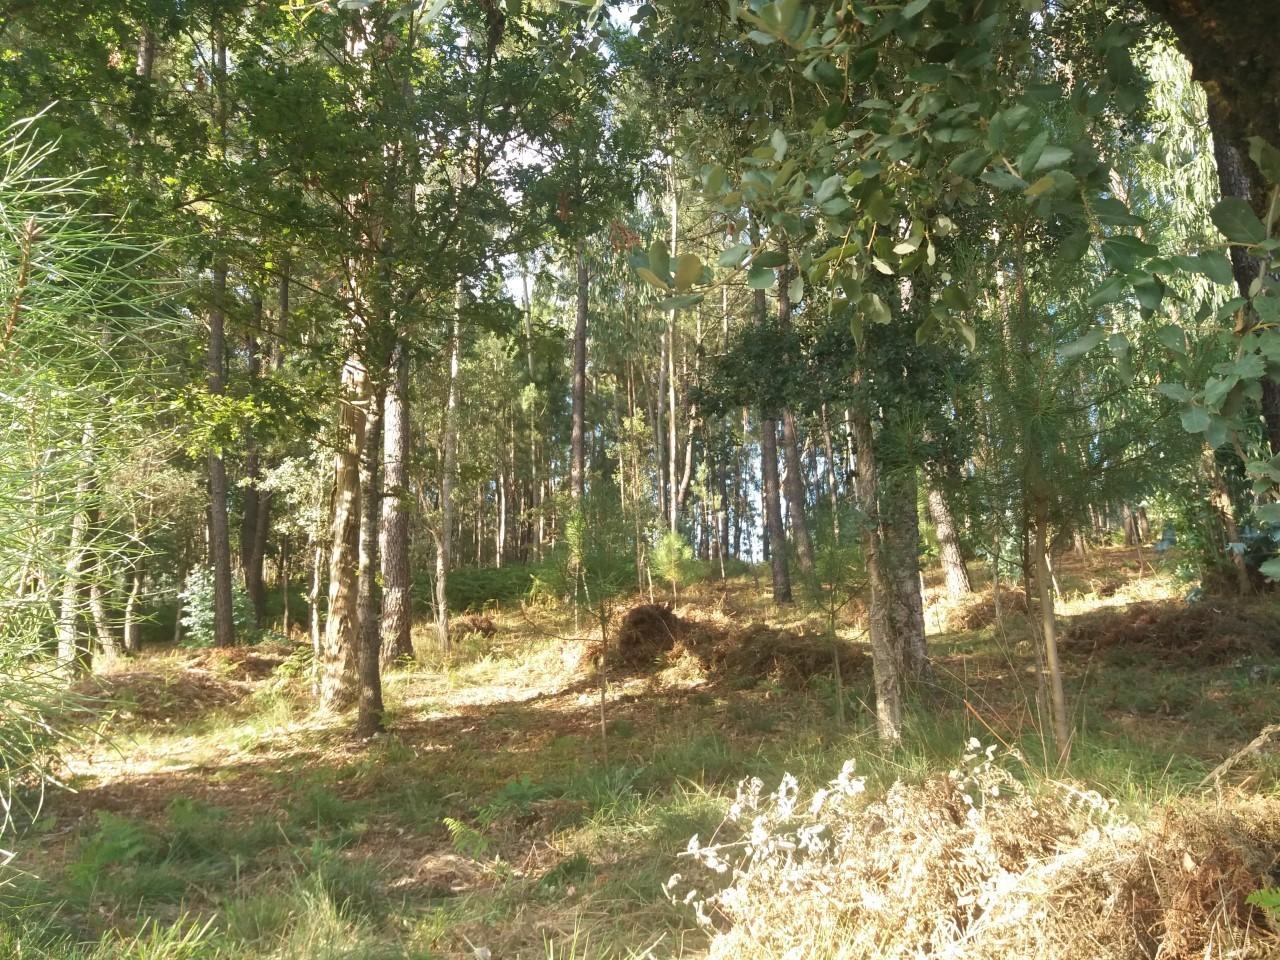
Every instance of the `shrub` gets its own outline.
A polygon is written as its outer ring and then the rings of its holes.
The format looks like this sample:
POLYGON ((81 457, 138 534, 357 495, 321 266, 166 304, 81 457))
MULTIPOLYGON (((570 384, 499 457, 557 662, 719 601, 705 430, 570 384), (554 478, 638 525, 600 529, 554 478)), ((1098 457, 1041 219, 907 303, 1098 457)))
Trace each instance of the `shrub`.
MULTIPOLYGON (((181 621, 184 628, 182 645, 190 647, 210 647, 214 640, 214 573, 208 566, 197 566, 190 571, 180 592, 182 606, 181 621)), ((237 579, 233 583, 233 619, 237 635, 243 638, 252 637, 252 614, 248 598, 241 583, 237 579)))
POLYGON ((674 875, 665 887, 675 902, 693 907, 699 921, 714 930, 709 957, 742 959, 785 956, 903 960, 925 956, 981 960, 1010 957, 1137 959, 1151 956, 1260 958, 1274 956, 1275 937, 1262 926, 1248 899, 1268 874, 1280 836, 1280 799, 1273 797, 1159 810, 1141 826, 1126 820, 1104 797, 1068 783, 1048 782, 1030 788, 972 740, 960 767, 915 785, 896 783, 881 797, 872 799, 850 760, 836 779, 806 798, 789 774, 771 795, 759 779, 743 782, 714 845, 703 846, 695 835, 684 852, 695 876, 674 875))

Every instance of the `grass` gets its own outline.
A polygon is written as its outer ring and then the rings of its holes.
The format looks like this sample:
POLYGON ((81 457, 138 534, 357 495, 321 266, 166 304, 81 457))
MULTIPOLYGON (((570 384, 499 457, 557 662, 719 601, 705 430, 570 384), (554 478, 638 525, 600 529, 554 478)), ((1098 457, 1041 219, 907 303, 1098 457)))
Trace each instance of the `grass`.
MULTIPOLYGON (((18 854, 28 875, 0 889, 0 956, 94 960, 209 958, 415 958, 473 955, 484 946, 496 957, 697 956, 706 943, 687 910, 668 902, 661 891, 690 837, 714 835, 739 779, 756 776, 770 786, 790 771, 806 790, 824 783, 852 756, 873 791, 948 769, 970 737, 1015 747, 1027 758, 1025 777, 1057 776, 1035 705, 1032 638, 1025 617, 931 637, 937 677, 911 697, 904 748, 885 754, 874 742, 868 677, 843 678, 843 725, 837 724, 836 686, 824 673, 799 689, 770 681, 667 684, 653 673, 610 677, 602 740, 598 684, 569 612, 544 606, 499 608, 497 636, 466 638, 451 658, 399 669, 387 678, 393 732, 366 744, 351 740, 342 719, 316 717, 307 710, 305 672, 291 670, 243 681, 215 663, 202 672, 203 689, 227 700, 196 710, 174 695, 135 715, 113 717, 104 737, 66 758, 77 793, 54 797, 42 829, 21 839, 18 854)), ((1215 762, 1250 739, 1270 717, 1280 685, 1280 656, 1184 659, 1153 669, 1149 657, 1130 646, 1080 650, 1063 647, 1077 732, 1069 775, 1117 799, 1137 817, 1153 804, 1191 794, 1215 762)), ((1175 594, 1172 578, 1137 568, 1127 554, 1098 552, 1087 566, 1060 570, 1069 616, 1175 594)), ((756 622, 814 630, 822 617, 807 609, 776 611, 753 577, 702 583, 682 590, 683 611, 710 611, 728 625, 756 622)), ((128 665, 129 673, 176 692, 188 681, 186 654, 158 651, 128 665)), ((1264 757, 1255 767, 1254 789, 1274 790, 1280 765, 1264 757)), ((935 574, 930 574, 931 626, 946 621, 935 574)))

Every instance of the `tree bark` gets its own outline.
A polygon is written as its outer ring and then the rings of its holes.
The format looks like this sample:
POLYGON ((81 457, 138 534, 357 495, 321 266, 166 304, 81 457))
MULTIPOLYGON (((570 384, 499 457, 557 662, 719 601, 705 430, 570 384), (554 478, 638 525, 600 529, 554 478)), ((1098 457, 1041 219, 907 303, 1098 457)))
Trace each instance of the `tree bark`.
POLYGON ((793 599, 790 578, 785 529, 781 510, 777 442, 777 421, 762 416, 760 428, 763 490, 766 529, 768 537, 766 549, 771 566, 774 601, 779 604, 791 603, 793 599))
MULTIPOLYGON (((803 574, 811 575, 815 568, 814 549, 807 521, 807 498, 794 415, 790 408, 784 408, 781 416, 783 447, 786 468, 784 480, 789 513, 791 521, 791 534, 796 547, 797 563, 803 574)), ((779 271, 778 289, 779 307, 779 325, 784 331, 791 326, 791 306, 788 288, 790 271, 785 268, 779 271)))
POLYGON ((398 340, 393 350, 391 376, 385 399, 384 432, 384 470, 380 550, 383 587, 381 619, 381 656, 383 665, 413 655, 411 640, 412 605, 409 547, 408 486, 407 462, 411 446, 411 426, 408 403, 409 361, 403 340, 398 340))
POLYGON ((954 600, 965 596, 972 592, 972 583, 960 548, 955 521, 949 504, 939 484, 926 479, 926 494, 929 512, 938 538, 941 564, 943 569, 948 597, 954 600))
POLYGON ((380 469, 384 455, 382 431, 385 388, 380 385, 368 393, 363 429, 364 434, 359 465, 360 510, 357 607, 359 626, 358 672, 359 684, 356 732, 358 736, 368 737, 382 731, 384 714, 380 672, 381 633, 379 618, 379 528, 381 517, 380 469))
POLYGON ((1041 511, 1035 526, 1035 546, 1036 578, 1041 616, 1045 658, 1045 664, 1047 668, 1052 711, 1052 719, 1059 764, 1064 766, 1069 757, 1071 742, 1063 679, 1059 661, 1056 634, 1056 623, 1050 565, 1047 550, 1047 520, 1041 511))
MULTIPOLYGON (((245 437, 245 478, 240 545, 241 566, 245 590, 252 608, 254 627, 260 630, 263 626, 266 602, 264 581, 265 541, 269 526, 266 515, 268 496, 259 490, 260 472, 260 458, 258 441, 250 429, 245 437)), ((246 337, 247 358, 247 374, 251 390, 255 388, 261 369, 261 355, 260 342, 255 332, 246 337)), ((254 330, 262 329, 262 299, 255 292, 253 299, 254 330)))
MULTIPOLYGON (((457 313, 450 321, 448 351, 449 359, 447 396, 444 417, 442 446, 443 450, 440 489, 441 516, 436 559, 436 627, 438 650, 446 654, 450 647, 447 583, 452 556, 452 543, 455 507, 454 502, 454 489, 457 454, 457 432, 459 349, 459 330, 457 313)), ((457 307, 460 312, 462 304, 462 285, 458 284, 457 307)))
POLYGON ((329 593, 326 626, 321 653, 320 698, 322 707, 333 712, 352 706, 357 697, 356 668, 358 638, 359 538, 361 526, 360 479, 360 458, 364 443, 365 416, 362 408, 367 401, 367 373, 361 360, 353 355, 343 366, 341 398, 339 403, 338 444, 334 464, 334 492, 330 540, 329 593))
POLYGON ((570 495, 575 502, 581 501, 584 492, 585 476, 584 431, 589 277, 585 253, 585 241, 579 239, 576 252, 576 271, 577 291, 572 364, 570 495))
POLYGON ((870 590, 868 629, 871 647, 876 701, 877 732, 882 744, 897 745, 902 739, 900 661, 892 634, 888 608, 890 587, 882 564, 879 515, 879 497, 874 436, 870 415, 860 406, 850 415, 856 444, 856 491, 862 514, 862 543, 870 590))
MULTIPOLYGON (((210 563, 214 580, 214 645, 231 646, 235 643, 229 524, 227 502, 228 489, 226 467, 219 448, 211 446, 208 455, 208 485, 209 501, 208 516, 210 563)), ((214 397, 225 394, 224 368, 225 360, 225 305, 227 289, 227 266, 225 256, 219 251, 215 258, 213 270, 213 298, 209 316, 209 335, 206 360, 208 392, 214 397)), ((216 13, 213 28, 216 88, 215 111, 222 158, 226 158, 227 108, 224 89, 227 67, 227 48, 220 20, 216 13)))
MULTIPOLYGON (((88 554, 87 542, 90 523, 90 506, 88 502, 93 490, 93 464, 86 462, 77 484, 74 496, 74 510, 67 549, 67 561, 64 569, 57 625, 57 652, 60 670, 70 680, 85 672, 89 663, 87 647, 80 642, 78 626, 82 574, 88 554)), ((96 433, 94 425, 90 422, 85 425, 82 436, 82 447, 87 461, 91 462, 96 433)))
POLYGON ((929 672, 919 563, 920 541, 918 509, 918 488, 914 466, 907 465, 887 474, 880 480, 880 549, 889 592, 887 598, 891 633, 901 658, 903 675, 917 680, 929 672))

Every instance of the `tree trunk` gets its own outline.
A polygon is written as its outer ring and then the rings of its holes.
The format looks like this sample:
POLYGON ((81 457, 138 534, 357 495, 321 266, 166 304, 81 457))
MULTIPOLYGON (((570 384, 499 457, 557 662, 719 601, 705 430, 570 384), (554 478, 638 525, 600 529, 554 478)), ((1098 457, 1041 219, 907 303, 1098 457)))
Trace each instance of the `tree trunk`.
MULTIPOLYGON (((214 643, 218 646, 231 646, 235 643, 229 525, 227 502, 228 489, 225 463, 218 448, 211 447, 208 454, 208 484, 209 502, 208 517, 210 561, 214 579, 214 643)), ((209 315, 209 336, 206 360, 208 391, 213 397, 225 394, 224 370, 225 356, 225 306, 227 290, 227 266, 225 257, 220 251, 215 258, 213 270, 213 299, 209 315)), ((219 15, 215 13, 213 26, 214 70, 217 93, 215 100, 215 116, 222 159, 226 158, 227 108, 224 88, 227 69, 227 49, 219 15)))
POLYGON ((882 743, 895 745, 901 742, 902 733, 899 661, 892 634, 888 610, 889 586, 882 564, 878 504, 879 499, 874 438, 870 417, 860 405, 851 418, 856 445, 856 491, 862 514, 862 543, 870 590, 868 629, 872 653, 878 736, 882 743))
POLYGON ((137 607, 143 581, 143 571, 140 561, 129 568, 128 575, 129 587, 124 608, 122 622, 122 644, 125 653, 130 655, 138 653, 140 647, 138 626, 137 607))
POLYGON ((781 509, 777 443, 777 421, 762 416, 760 428, 764 508, 768 540, 767 549, 772 572, 773 598, 776 603, 791 603, 793 598, 790 579, 785 530, 781 509))
MULTIPOLYGON (((457 419, 458 403, 459 335, 457 313, 450 321, 448 350, 449 360, 447 396, 444 414, 442 472, 440 483, 441 518, 437 545, 436 568, 436 625, 438 650, 446 654, 450 648, 447 582, 452 556, 452 542, 454 519, 454 489, 457 454, 457 419)), ((458 311, 462 304, 462 285, 458 284, 458 311)))
POLYGON ((921 575, 919 562, 920 540, 918 509, 918 488, 914 466, 905 466, 885 475, 880 481, 880 549, 889 592, 887 597, 890 629, 901 658, 904 675, 913 680, 927 675, 929 670, 921 588, 921 575))
POLYGON ((385 386, 369 391, 364 417, 363 436, 359 467, 360 508, 357 612, 359 624, 358 674, 359 686, 356 732, 358 736, 369 737, 383 730, 383 707, 380 671, 381 634, 379 618, 379 529, 381 518, 380 469, 384 455, 382 431, 385 386))
POLYGON ((353 356, 343 365, 337 446, 335 455, 333 510, 330 537, 329 592, 326 625, 321 654, 320 699, 323 708, 335 711, 350 707, 357 698, 356 669, 358 637, 359 540, 361 520, 359 476, 365 417, 362 408, 367 400, 367 375, 361 359, 353 356))
POLYGON ((579 240, 577 247, 577 287, 576 312, 573 342, 571 433, 570 494, 575 503, 581 501, 584 492, 585 474, 584 443, 585 395, 589 278, 585 254, 585 241, 579 240))
MULTIPOLYGON (((211 446, 208 456, 208 488, 209 498, 208 519, 210 564, 213 570, 214 590, 214 645, 231 646, 235 643, 232 591, 232 575, 228 510, 228 483, 225 463, 219 449, 211 446)), ((224 395, 225 316, 224 312, 227 278, 226 262, 220 260, 214 268, 213 289, 214 300, 210 315, 210 329, 207 354, 208 390, 212 396, 224 395)), ((225 47, 221 54, 225 61, 225 47)))
MULTIPOLYGON (((240 541, 240 558, 245 589, 251 605, 255 629, 262 629, 265 613, 265 587, 264 582, 265 540, 268 526, 265 515, 267 495, 259 490, 260 470, 260 458, 257 440, 250 429, 245 436, 245 483, 243 493, 243 512, 240 541)), ((247 357, 247 375, 251 390, 255 389, 261 368, 260 341, 252 332, 246 339, 247 357)), ((253 299, 254 330, 262 328, 262 300, 255 292, 253 299)))
MULTIPOLYGON (((796 548, 798 566, 804 574, 813 574, 815 565, 813 544, 807 521, 807 499, 794 415, 789 408, 784 408, 781 415, 783 446, 785 461, 785 489, 791 523, 791 532, 796 548)), ((791 306, 788 288, 790 271, 785 268, 779 271, 778 289, 779 305, 779 325, 784 331, 791 326, 791 306)))
POLYGON ((1037 519, 1035 530, 1036 577, 1043 632, 1045 660, 1048 674, 1054 732, 1060 766, 1065 764, 1069 757, 1071 743, 1063 680, 1058 655, 1055 612, 1046 534, 1047 520, 1042 513, 1037 519))
POLYGON ((383 665, 413 655, 411 640, 412 605, 409 546, 408 487, 407 463, 411 445, 411 425, 408 405, 409 361, 403 340, 394 346, 390 383, 385 397, 384 438, 384 469, 380 551, 383 586, 381 621, 381 654, 383 665))
POLYGON ((938 538, 941 564, 943 569, 948 597, 954 600, 972 593, 972 583, 960 548, 955 521, 950 507, 938 483, 926 480, 926 493, 929 512, 938 538))
POLYGON ((72 516, 57 624, 58 659, 61 672, 70 680, 86 671, 89 661, 87 647, 80 642, 78 624, 80 610, 81 580, 88 553, 87 541, 90 524, 90 506, 88 502, 93 492, 92 450, 94 446, 96 433, 94 424, 87 423, 82 434, 82 447, 87 461, 78 480, 74 496, 74 512, 72 516))

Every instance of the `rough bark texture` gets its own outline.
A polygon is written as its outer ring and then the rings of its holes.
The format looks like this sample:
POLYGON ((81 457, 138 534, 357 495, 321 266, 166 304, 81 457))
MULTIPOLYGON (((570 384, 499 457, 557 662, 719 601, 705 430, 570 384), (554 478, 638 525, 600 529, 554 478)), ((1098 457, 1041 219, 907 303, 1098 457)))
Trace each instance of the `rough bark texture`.
POLYGON ((383 454, 383 413, 384 389, 380 387, 369 396, 364 418, 364 434, 359 467, 359 482, 361 509, 359 542, 357 611, 359 623, 358 674, 359 681, 357 735, 367 737, 383 730, 383 707, 380 672, 381 633, 379 619, 380 592, 378 583, 380 506, 380 479, 383 454))
POLYGON ((904 467, 885 474, 879 481, 880 519, 880 551, 888 588, 887 603, 891 635, 901 661, 904 676, 917 679, 929 672, 919 563, 920 539, 918 508, 918 487, 914 467, 904 467))
POLYGON ((448 385, 444 420, 442 470, 440 489, 441 515, 436 558, 436 614, 437 644, 441 652, 448 652, 450 645, 447 597, 447 580, 451 562, 454 515, 453 491, 456 473, 459 348, 458 322, 455 316, 450 325, 448 385))
POLYGON ((403 342, 398 342, 392 356, 392 374, 384 405, 383 489, 385 493, 382 503, 380 556, 383 587, 381 619, 381 657, 384 664, 413 654, 411 642, 412 605, 409 548, 409 498, 407 464, 410 447, 410 422, 408 404, 409 364, 403 342))
POLYGON ((1069 756, 1071 743, 1070 732, 1062 674, 1058 656, 1055 615, 1051 572, 1047 550, 1047 521, 1042 510, 1035 526, 1035 546, 1036 580, 1038 592, 1044 648, 1044 661, 1047 668, 1054 734, 1060 764, 1065 764, 1069 756))
MULTIPOLYGON (((797 563, 803 573, 812 574, 815 565, 813 544, 807 520, 807 498, 794 415, 790 409, 784 409, 781 416, 783 447, 786 467, 784 481, 790 519, 790 531, 796 547, 797 563)), ((788 290, 790 271, 784 269, 779 272, 778 290, 779 302, 779 324, 784 330, 791 325, 791 305, 788 290)))
POLYGON ((571 401, 571 432, 570 495, 573 500, 578 501, 583 497, 585 478, 584 431, 585 413, 585 391, 589 278, 583 241, 579 241, 577 249, 577 285, 576 312, 573 342, 571 401))
MULTIPOLYGON (((257 441, 251 430, 245 438, 245 483, 243 491, 243 510, 240 541, 240 557, 245 590, 251 605, 255 627, 261 629, 264 622, 266 600, 264 577, 266 538, 269 527, 267 512, 268 495, 259 490, 260 470, 260 456, 257 441)), ((251 333, 247 339, 247 375, 252 384, 259 376, 261 369, 261 352, 259 339, 251 333)), ((255 295, 253 299, 255 329, 261 329, 262 313, 262 299, 255 295)))
POLYGON ((938 538, 941 563, 944 573, 948 598, 958 599, 972 592, 972 583, 960 548, 955 521, 949 504, 937 482, 926 482, 926 493, 929 512, 938 538))
POLYGON ((766 529, 768 535, 767 548, 772 574, 773 600, 778 603, 792 603, 792 598, 786 538, 781 506, 777 443, 777 420, 762 418, 760 427, 764 509, 766 529))
MULTIPOLYGON (((228 485, 225 463, 218 448, 211 448, 208 455, 208 482, 209 504, 208 515, 210 563, 214 579, 214 645, 229 646, 235 643, 232 592, 232 574, 230 544, 230 531, 227 505, 228 485)), ((220 262, 214 269, 213 305, 210 311, 210 329, 206 361, 209 394, 217 396, 225 393, 224 373, 225 335, 224 305, 226 294, 227 272, 225 263, 220 262)))
MULTIPOLYGON (((70 678, 83 672, 88 666, 87 647, 79 640, 78 623, 82 575, 88 553, 87 540, 90 523, 89 501, 93 488, 93 473, 91 464, 86 463, 84 472, 78 480, 75 495, 77 508, 72 518, 57 623, 57 654, 61 671, 70 678)), ((82 447, 88 459, 96 438, 94 425, 90 423, 85 426, 82 437, 82 447)))
POLYGON ((357 649, 360 510, 359 465, 363 445, 364 415, 361 408, 366 398, 366 374, 360 359, 352 357, 345 363, 342 374, 342 394, 339 407, 338 449, 335 454, 333 507, 330 537, 329 594, 326 624, 321 653, 320 700, 323 708, 336 711, 352 706, 356 698, 356 653, 357 649))
POLYGON ((888 609, 889 588, 881 554, 878 484, 874 436, 869 414, 859 407, 851 416, 856 445, 856 492, 860 508, 863 512, 862 545, 870 588, 868 630, 872 651, 878 737, 886 744, 895 744, 901 741, 901 693, 899 671, 900 659, 895 648, 888 609))

